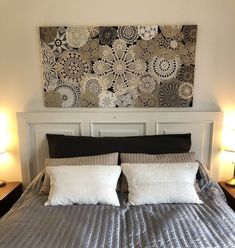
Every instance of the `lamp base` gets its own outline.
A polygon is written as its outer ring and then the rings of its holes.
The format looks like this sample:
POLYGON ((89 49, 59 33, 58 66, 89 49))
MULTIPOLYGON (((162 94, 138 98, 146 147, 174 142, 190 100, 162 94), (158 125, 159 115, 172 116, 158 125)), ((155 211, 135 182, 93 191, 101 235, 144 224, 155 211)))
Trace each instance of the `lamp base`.
POLYGON ((6 186, 6 182, 2 180, 0 180, 0 187, 4 186, 5 184, 6 186))
POLYGON ((225 184, 230 186, 235 187, 235 177, 233 177, 233 178, 225 182, 225 184))

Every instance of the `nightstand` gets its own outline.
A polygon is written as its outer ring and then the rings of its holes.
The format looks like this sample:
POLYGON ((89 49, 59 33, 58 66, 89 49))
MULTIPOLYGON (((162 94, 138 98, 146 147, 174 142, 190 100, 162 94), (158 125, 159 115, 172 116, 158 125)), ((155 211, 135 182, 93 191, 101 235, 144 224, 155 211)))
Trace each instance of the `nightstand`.
POLYGON ((0 218, 12 207, 14 203, 18 200, 22 193, 22 184, 19 182, 7 182, 5 186, 0 187, 0 218))
POLYGON ((227 185, 223 182, 219 182, 219 184, 221 187, 223 191, 224 192, 229 206, 235 211, 235 187, 229 186, 227 185))

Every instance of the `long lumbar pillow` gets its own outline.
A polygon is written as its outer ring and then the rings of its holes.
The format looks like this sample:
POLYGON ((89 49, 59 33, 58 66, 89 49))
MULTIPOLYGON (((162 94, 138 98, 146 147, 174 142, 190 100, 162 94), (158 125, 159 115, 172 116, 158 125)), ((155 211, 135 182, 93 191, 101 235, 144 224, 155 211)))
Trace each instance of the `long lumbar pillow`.
POLYGON ((199 166, 197 162, 188 162, 186 163, 177 163, 173 164, 168 163, 142 164, 122 164, 121 166, 124 173, 127 178, 129 189, 129 195, 128 197, 130 204, 135 205, 149 204, 172 203, 194 203, 199 204, 203 203, 199 198, 194 187, 194 184, 198 167, 199 166))
POLYGON ((51 188, 49 194, 47 202, 46 201, 45 206, 52 205, 61 205, 84 204, 95 204, 99 203, 109 205, 120 206, 116 191, 117 182, 121 172, 120 166, 105 166, 99 165, 95 166, 91 165, 84 166, 51 166, 46 168, 47 175, 50 177, 50 184, 51 188))

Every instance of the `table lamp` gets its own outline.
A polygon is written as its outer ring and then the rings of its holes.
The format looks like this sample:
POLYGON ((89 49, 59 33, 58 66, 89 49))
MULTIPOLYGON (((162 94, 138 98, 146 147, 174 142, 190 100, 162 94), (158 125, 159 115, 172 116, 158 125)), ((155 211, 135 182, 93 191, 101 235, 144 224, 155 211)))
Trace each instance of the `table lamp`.
MULTIPOLYGON (((235 131, 234 129, 230 131, 227 139, 224 146, 224 151, 230 152, 234 154, 234 158, 235 156, 235 131)), ((234 168, 233 177, 227 181, 226 180, 225 184, 230 186, 235 187, 235 162, 232 162, 234 168)))
MULTIPOLYGON (((3 142, 0 142, 0 156, 4 156, 5 152, 6 152, 4 147, 3 142)), ((0 187, 4 186, 6 183, 4 180, 0 180, 0 187)), ((1 134, 0 136, 1 138, 1 134)))

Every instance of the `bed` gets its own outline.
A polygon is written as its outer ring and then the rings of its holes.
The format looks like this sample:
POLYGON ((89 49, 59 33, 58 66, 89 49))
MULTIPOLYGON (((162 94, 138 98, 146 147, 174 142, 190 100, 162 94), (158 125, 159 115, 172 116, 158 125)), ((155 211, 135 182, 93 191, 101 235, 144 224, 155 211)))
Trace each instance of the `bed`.
MULTIPOLYGON (((10 211, 0 221, 0 243, 2 248, 21 247, 150 247, 196 247, 235 247, 235 214, 227 205, 224 195, 216 182, 216 175, 218 180, 219 172, 216 158, 219 150, 219 137, 222 126, 222 118, 221 113, 171 113, 153 113, 150 115, 145 113, 133 114, 128 112, 126 117, 121 113, 102 115, 84 113, 78 117, 76 113, 64 114, 56 113, 22 113, 17 115, 19 128, 22 166, 23 182, 26 188, 25 192, 10 211), (203 162, 199 167, 199 175, 195 185, 197 193, 204 204, 163 204, 131 205, 127 203, 128 193, 118 192, 120 206, 115 206, 87 204, 81 204, 69 206, 43 206, 48 196, 39 193, 45 177, 42 162, 48 155, 48 149, 45 139, 45 133, 73 134, 97 136, 123 136, 183 133, 183 131, 192 134, 192 149, 196 150, 197 158, 203 162), (132 123, 126 121, 132 115, 132 123), (79 133, 71 133, 70 130, 77 130, 79 133), (85 127, 90 127, 90 132, 85 127)), ((53 151, 49 150, 49 155, 53 157, 53 151)))

